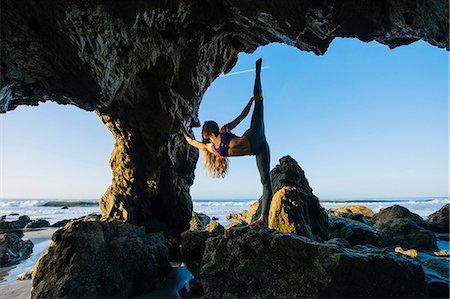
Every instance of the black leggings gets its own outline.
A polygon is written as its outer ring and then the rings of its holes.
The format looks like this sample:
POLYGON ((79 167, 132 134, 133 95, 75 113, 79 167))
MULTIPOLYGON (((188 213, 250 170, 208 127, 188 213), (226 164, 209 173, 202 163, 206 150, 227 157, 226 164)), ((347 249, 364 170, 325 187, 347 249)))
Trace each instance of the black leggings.
MULTIPOLYGON (((268 215, 271 201, 273 194, 273 190, 270 169, 270 150, 265 137, 263 117, 263 100, 256 100, 252 116, 250 129, 247 130, 244 134, 250 142, 252 154, 256 155, 256 162, 260 175, 263 188, 263 193, 261 203, 261 214, 268 215)), ((262 93, 259 73, 256 75, 254 90, 254 95, 261 95, 262 93)))

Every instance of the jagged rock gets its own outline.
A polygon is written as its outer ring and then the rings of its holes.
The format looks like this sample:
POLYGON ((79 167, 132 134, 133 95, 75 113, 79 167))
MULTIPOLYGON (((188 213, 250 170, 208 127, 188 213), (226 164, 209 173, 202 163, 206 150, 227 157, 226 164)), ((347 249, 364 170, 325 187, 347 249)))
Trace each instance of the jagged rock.
POLYGON ((428 216, 427 221, 430 230, 431 230, 438 233, 445 233, 449 234, 450 233, 449 226, 449 216, 450 204, 446 204, 437 211, 428 216))
POLYGON ((200 272, 206 298, 312 298, 341 298, 426 297, 425 280, 422 268, 418 262, 391 251, 373 248, 355 250, 317 242, 302 236, 259 227, 260 228, 235 228, 226 230, 225 234, 207 240, 200 272))
POLYGON ((450 266, 449 259, 447 258, 437 257, 429 254, 419 253, 418 258, 422 264, 425 273, 426 279, 427 284, 428 294, 430 298, 448 298, 450 293, 450 282, 449 278, 450 266))
POLYGON ((346 206, 337 208, 330 208, 328 211, 331 215, 336 216, 341 216, 342 213, 347 213, 360 214, 368 218, 369 218, 373 217, 374 213, 371 209, 361 205, 348 205, 350 206, 346 206))
POLYGON ((191 230, 181 233, 181 250, 180 250, 183 261, 185 262, 188 269, 196 278, 199 272, 200 266, 202 259, 203 253, 205 249, 205 244, 206 240, 212 237, 219 235, 218 233, 214 233, 206 231, 189 231, 191 230))
MULTIPOLYGON (((318 241, 327 240, 328 228, 327 214, 325 210, 320 204, 318 198, 314 195, 302 169, 292 157, 288 156, 284 156, 279 160, 279 164, 271 170, 272 182, 274 189, 274 195, 272 199, 269 212, 268 223, 269 227, 277 230, 299 234, 318 241)), ((258 218, 260 214, 260 205, 256 206, 256 213, 251 213, 243 214, 247 222, 252 221, 258 218)))
POLYGON ((17 280, 28 280, 32 278, 32 274, 33 270, 28 270, 30 271, 24 272, 22 273, 17 276, 17 280))
POLYGON ((193 182, 198 152, 186 143, 179 129, 179 118, 196 124, 200 102, 210 83, 223 72, 228 73, 236 63, 239 52, 254 52, 259 46, 274 42, 281 42, 319 55, 324 54, 334 37, 355 37, 366 42, 375 40, 392 48, 422 39, 433 45, 448 49, 448 5, 445 1, 431 0, 424 4, 420 0, 402 1, 305 1, 291 0, 281 3, 260 1, 249 4, 245 1, 160 1, 156 2, 138 1, 70 1, 32 0, 26 1, 4 0, 1 8, 2 49, 0 91, 0 112, 10 111, 21 105, 34 105, 48 100, 63 104, 70 104, 97 113, 116 139, 110 160, 113 176, 111 185, 100 200, 102 214, 147 227, 147 231, 162 231, 175 235, 188 229, 192 211, 192 204, 189 189, 193 182))
POLYGON ((205 230, 214 233, 224 233, 225 229, 220 223, 214 220, 210 222, 206 225, 206 226, 205 230))
POLYGON ((416 258, 418 254, 417 250, 413 249, 404 250, 403 248, 399 247, 395 247, 394 251, 409 256, 413 258, 416 258))
POLYGON ((159 287, 161 281, 167 276, 171 269, 168 259, 168 251, 164 243, 163 233, 146 234, 144 227, 135 226, 123 221, 95 215, 89 215, 73 221, 58 230, 53 234, 51 244, 38 260, 33 271, 33 287, 30 298, 67 298, 128 297, 135 296, 159 287))
POLYGON ((211 220, 209 216, 203 213, 198 213, 194 211, 192 214, 192 217, 190 221, 190 230, 205 230, 205 229, 207 225, 211 220))
POLYGON ((29 216, 25 215, 18 217, 18 220, 12 221, 0 221, 0 232, 5 232, 11 230, 17 229, 19 228, 23 228, 31 221, 29 216))
POLYGON ((60 227, 64 226, 71 221, 74 221, 71 219, 63 219, 65 220, 58 221, 51 225, 51 227, 60 227))
POLYGON ((37 219, 39 220, 34 220, 28 223, 25 227, 26 228, 36 228, 47 227, 51 226, 50 224, 47 220, 41 219, 37 219))
POLYGON ((398 245, 405 248, 436 251, 437 247, 436 238, 433 232, 428 230, 428 226, 421 216, 411 212, 407 208, 397 205, 393 205, 382 210, 378 213, 374 215, 372 219, 374 226, 382 230, 387 233, 393 245, 398 245))
POLYGON ((2 233, 0 236, 0 267, 4 267, 12 265, 17 263, 24 259, 30 258, 34 244, 29 240, 23 241, 21 237, 14 233, 2 233))
POLYGON ((328 218, 329 224, 329 238, 344 238, 349 242, 351 246, 369 244, 371 244, 377 247, 384 247, 388 245, 388 238, 384 232, 376 228, 369 225, 364 224, 360 222, 345 218, 333 216, 328 218))

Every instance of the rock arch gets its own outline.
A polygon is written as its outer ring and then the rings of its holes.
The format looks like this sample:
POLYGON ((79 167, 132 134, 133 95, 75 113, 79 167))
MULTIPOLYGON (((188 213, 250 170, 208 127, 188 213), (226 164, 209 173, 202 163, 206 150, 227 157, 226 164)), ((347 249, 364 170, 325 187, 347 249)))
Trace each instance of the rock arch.
POLYGON ((98 0, 92 1, 25 1, 3 0, 1 11, 1 34, 0 113, 10 111, 21 105, 36 105, 40 102, 50 100, 62 104, 71 104, 97 113, 116 139, 110 162, 113 170, 112 182, 100 201, 102 213, 140 225, 145 225, 149 231, 179 232, 187 229, 192 207, 189 189, 193 182, 198 153, 187 146, 179 132, 177 117, 192 122, 197 122, 198 109, 204 93, 213 80, 223 72, 228 73, 235 64, 238 52, 253 52, 258 46, 279 41, 322 56, 334 37, 354 37, 364 41, 374 40, 393 48, 421 39, 437 47, 449 49, 448 36, 448 4, 440 0, 349 1, 324 0, 316 1, 239 1, 235 0, 127 1, 98 0))

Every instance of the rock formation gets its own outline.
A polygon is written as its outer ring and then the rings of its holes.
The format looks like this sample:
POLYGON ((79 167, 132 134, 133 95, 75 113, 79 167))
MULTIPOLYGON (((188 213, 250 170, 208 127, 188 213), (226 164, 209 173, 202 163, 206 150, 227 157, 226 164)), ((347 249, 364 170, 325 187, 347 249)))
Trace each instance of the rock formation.
MULTIPOLYGON (((327 211, 320 205, 319 200, 313 193, 303 170, 293 158, 288 155, 281 158, 278 165, 271 170, 272 182, 274 190, 274 195, 270 207, 268 221, 269 227, 280 231, 298 234, 319 241, 327 240, 328 228, 327 211)), ((248 212, 244 212, 236 217, 248 222, 257 219, 260 214, 260 207, 253 204, 248 212)))
POLYGON ((393 205, 382 210, 373 216, 373 220, 374 226, 382 230, 388 234, 393 245, 399 245, 407 249, 415 249, 437 251, 437 241, 433 232, 428 229, 428 225, 421 216, 411 212, 406 208, 398 205, 393 205))
POLYGON ((126 222, 96 215, 89 215, 68 223, 53 234, 51 244, 40 257, 36 264, 32 275, 33 283, 31 298, 79 298, 118 297, 122 298, 140 295, 159 286, 161 281, 167 276, 171 269, 168 257, 168 251, 164 243, 163 233, 145 233, 145 228, 132 225, 126 222))
POLYGON ((225 234, 207 240, 200 271, 200 275, 206 298, 370 298, 409 298, 426 297, 425 277, 422 268, 418 262, 400 254, 391 251, 373 248, 351 249, 329 244, 318 243, 302 236, 270 230, 266 228, 252 229, 245 227, 226 230, 225 234))
POLYGON ((34 228, 49 227, 50 225, 50 224, 47 220, 43 219, 37 219, 39 220, 34 220, 29 222, 25 227, 26 228, 34 228))
POLYGON ((12 265, 17 263, 24 259, 30 258, 34 244, 29 240, 22 240, 23 234, 13 233, 0 233, 0 267, 4 267, 12 265))
POLYGON ((198 213, 194 211, 193 210, 192 215, 190 222, 190 230, 205 230, 206 227, 211 220, 209 216, 203 213, 198 213))
POLYGON ((110 161, 113 173, 112 182, 99 203, 103 214, 144 226, 150 231, 180 232, 189 228, 192 206, 189 190, 194 178, 194 168, 199 154, 183 140, 179 130, 178 119, 184 119, 193 124, 198 122, 197 115, 202 96, 213 80, 223 72, 228 73, 236 63, 239 52, 252 52, 259 46, 274 42, 280 42, 320 55, 324 54, 334 37, 354 37, 366 42, 375 40, 392 48, 408 44, 421 39, 435 46, 448 49, 448 4, 440 0, 421 1, 338 1, 334 0, 314 1, 287 0, 282 3, 275 1, 201 1, 195 0, 169 1, 66 1, 36 0, 24 1, 4 0, 1 11, 1 35, 0 112, 10 111, 21 105, 36 105, 40 102, 47 101, 74 105, 82 109, 96 112, 116 140, 110 161))
POLYGON ((8 221, 0 220, 0 232, 5 232, 21 228, 23 228, 31 221, 29 216, 25 215, 18 217, 18 220, 12 221, 8 221))
POLYGON ((431 230, 438 233, 445 233, 449 234, 450 233, 449 226, 449 218, 450 204, 446 204, 437 211, 428 216, 427 221, 428 224, 430 229, 431 230))
POLYGON ((368 218, 369 218, 373 217, 374 213, 371 209, 361 205, 349 205, 351 206, 347 206, 336 208, 331 208, 328 210, 329 214, 336 216, 340 216, 344 213, 347 213, 360 214, 368 218))
POLYGON ((388 245, 388 238, 386 234, 382 231, 374 227, 360 222, 345 218, 333 216, 328 218, 329 224, 329 238, 342 238, 348 241, 351 246, 358 245, 370 244, 380 248, 384 247, 388 245))

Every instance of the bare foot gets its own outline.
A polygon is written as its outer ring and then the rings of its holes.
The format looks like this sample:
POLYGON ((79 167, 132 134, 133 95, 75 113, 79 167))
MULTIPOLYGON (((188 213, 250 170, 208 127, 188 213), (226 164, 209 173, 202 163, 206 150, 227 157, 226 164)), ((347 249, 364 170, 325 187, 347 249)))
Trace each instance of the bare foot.
POLYGON ((256 73, 257 73, 259 74, 261 70, 262 60, 262 58, 259 58, 256 62, 256 73))
POLYGON ((267 217, 266 217, 263 215, 261 215, 258 219, 249 224, 248 226, 253 227, 259 225, 263 225, 267 226, 267 217))

